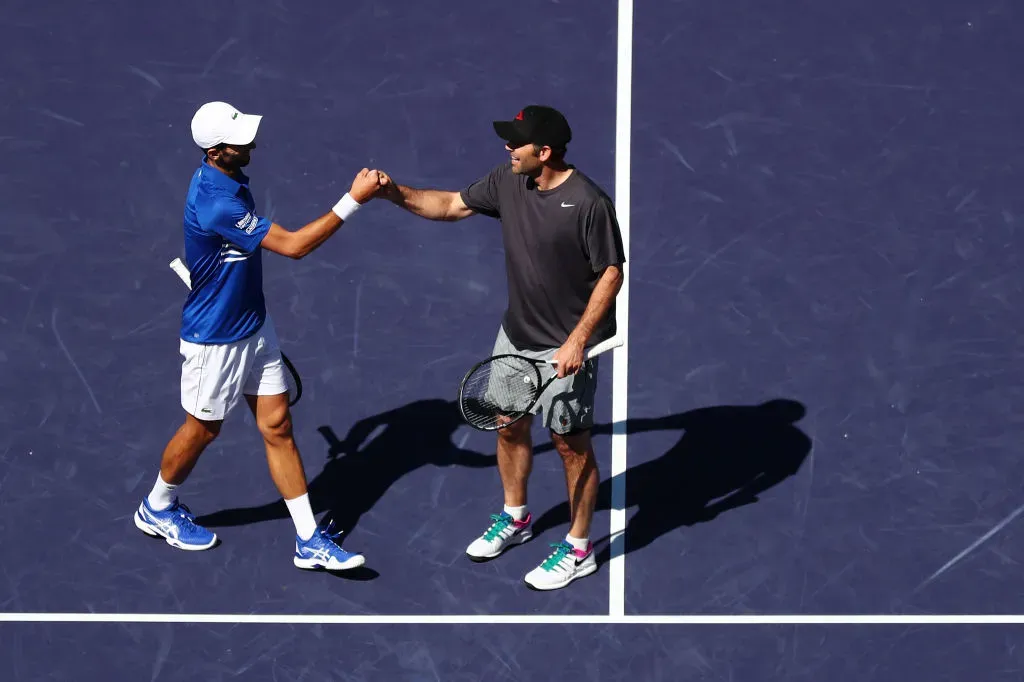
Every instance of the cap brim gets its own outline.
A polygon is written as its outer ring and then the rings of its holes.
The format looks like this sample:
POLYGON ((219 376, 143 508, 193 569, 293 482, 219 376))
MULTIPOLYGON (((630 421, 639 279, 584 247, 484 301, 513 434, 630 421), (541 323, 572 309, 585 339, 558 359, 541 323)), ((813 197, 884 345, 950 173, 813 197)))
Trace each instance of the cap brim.
POLYGON ((493 126, 495 131, 499 137, 516 146, 521 146, 530 143, 522 121, 494 121, 493 126))
POLYGON ((252 143, 255 139, 262 119, 262 115, 240 114, 233 122, 232 129, 229 134, 225 136, 224 143, 231 145, 246 145, 252 143))

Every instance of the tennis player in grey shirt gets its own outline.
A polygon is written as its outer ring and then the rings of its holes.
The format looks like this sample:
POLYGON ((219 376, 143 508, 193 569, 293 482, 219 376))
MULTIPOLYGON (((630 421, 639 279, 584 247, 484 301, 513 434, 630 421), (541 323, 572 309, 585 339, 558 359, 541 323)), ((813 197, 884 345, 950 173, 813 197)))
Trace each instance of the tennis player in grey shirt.
POLYGON ((534 415, 540 415, 564 464, 571 514, 569 533, 540 565, 524 577, 532 589, 555 590, 598 570, 589 533, 598 490, 599 475, 591 438, 599 358, 584 360, 585 349, 615 335, 615 298, 623 282, 624 248, 612 200, 592 180, 564 159, 572 131, 563 114, 550 107, 531 104, 510 120, 493 122, 511 158, 460 191, 416 189, 395 183, 389 175, 380 171, 381 196, 420 217, 438 221, 456 221, 478 213, 501 221, 509 299, 493 348, 493 354, 513 353, 556 362, 557 378, 537 402, 532 415, 498 431, 497 461, 504 494, 503 512, 492 515, 490 525, 465 551, 476 562, 496 558, 509 546, 530 540, 532 516, 528 510, 527 483, 532 467, 531 427, 534 415))

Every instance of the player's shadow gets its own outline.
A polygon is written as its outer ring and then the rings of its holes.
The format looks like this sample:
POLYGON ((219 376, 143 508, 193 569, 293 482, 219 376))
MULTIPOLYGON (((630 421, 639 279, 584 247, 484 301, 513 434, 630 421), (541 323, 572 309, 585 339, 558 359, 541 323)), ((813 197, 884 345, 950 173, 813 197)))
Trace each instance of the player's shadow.
MULTIPOLYGON (((679 440, 663 455, 628 468, 625 475, 626 509, 636 508, 627 525, 623 551, 628 553, 645 547, 667 533, 682 527, 710 521, 730 510, 757 502, 759 495, 796 473, 811 450, 811 440, 794 424, 805 415, 805 407, 797 401, 779 399, 752 406, 710 406, 667 417, 626 420, 626 432, 632 434, 658 430, 677 430, 683 432, 679 440)), ((569 521, 568 502, 547 510, 536 519, 533 530, 538 534, 569 521)), ((612 480, 607 478, 600 485, 598 510, 610 509, 612 480)), ((609 537, 594 540, 599 547, 599 560, 606 560, 610 554, 609 537)), ((596 425, 594 434, 610 434, 612 425, 596 425)), ((640 456, 635 447, 631 447, 631 458, 640 456)), ((551 448, 545 445, 535 451, 551 448)))
MULTIPOLYGON (((393 484, 407 474, 423 466, 494 467, 497 457, 459 448, 452 441, 452 435, 463 424, 454 401, 429 399, 414 402, 362 420, 353 425, 343 440, 339 440, 331 427, 326 425, 317 428, 328 444, 327 461, 323 468, 307 485, 314 514, 326 513, 337 529, 350 532, 365 512, 369 511, 393 484)), ((290 517, 284 501, 279 498, 273 502, 257 506, 222 510, 197 518, 198 523, 211 527, 237 526, 290 517)), ((351 570, 338 575, 355 577, 351 570)))

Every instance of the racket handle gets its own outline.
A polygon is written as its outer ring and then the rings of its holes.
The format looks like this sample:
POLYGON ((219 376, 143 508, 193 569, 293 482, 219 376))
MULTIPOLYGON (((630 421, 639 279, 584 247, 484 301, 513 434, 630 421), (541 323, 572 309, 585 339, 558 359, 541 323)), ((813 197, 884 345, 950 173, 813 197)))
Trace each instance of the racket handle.
MULTIPOLYGON (((624 345, 624 340, 620 337, 614 336, 590 348, 585 355, 585 359, 589 360, 610 350, 624 345)), ((558 363, 555 360, 551 359, 546 362, 556 367, 558 363)))
POLYGON ((596 345, 589 350, 586 356, 586 359, 591 359, 605 352, 624 345, 624 341, 621 337, 615 336, 596 345))
POLYGON ((190 273, 186 265, 182 262, 180 258, 176 258, 170 262, 169 266, 182 280, 189 289, 191 289, 191 282, 190 273))

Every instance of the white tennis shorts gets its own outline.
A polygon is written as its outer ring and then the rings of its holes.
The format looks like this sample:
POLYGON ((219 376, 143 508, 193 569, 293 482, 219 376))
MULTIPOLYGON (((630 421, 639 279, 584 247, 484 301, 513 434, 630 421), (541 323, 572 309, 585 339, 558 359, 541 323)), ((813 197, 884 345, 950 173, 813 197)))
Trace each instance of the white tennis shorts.
POLYGON ((183 357, 181 379, 181 403, 186 412, 201 420, 223 420, 244 395, 275 395, 288 392, 286 373, 274 324, 268 315, 263 326, 250 337, 233 343, 218 345, 197 344, 180 340, 180 352, 183 357))

